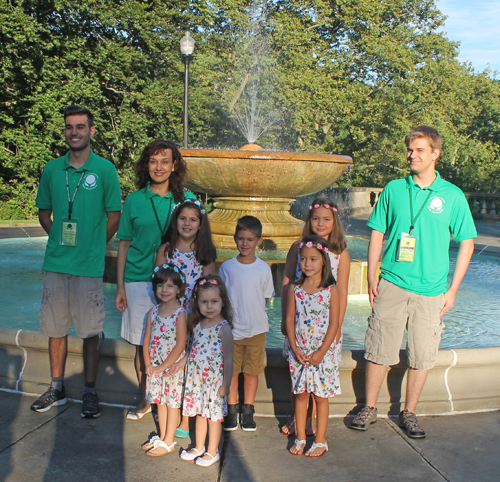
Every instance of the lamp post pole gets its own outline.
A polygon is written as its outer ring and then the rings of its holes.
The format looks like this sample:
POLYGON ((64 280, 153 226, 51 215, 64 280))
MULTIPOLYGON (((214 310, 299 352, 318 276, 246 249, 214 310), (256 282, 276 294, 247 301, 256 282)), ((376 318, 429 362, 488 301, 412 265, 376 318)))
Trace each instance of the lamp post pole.
POLYGON ((188 113, 188 104, 189 82, 189 63, 192 57, 194 49, 194 41, 188 32, 186 32, 185 36, 181 39, 180 44, 181 53, 182 53, 185 65, 185 78, 184 85, 185 83, 184 98, 184 125, 183 142, 183 146, 186 150, 188 147, 188 122, 189 118, 188 113))

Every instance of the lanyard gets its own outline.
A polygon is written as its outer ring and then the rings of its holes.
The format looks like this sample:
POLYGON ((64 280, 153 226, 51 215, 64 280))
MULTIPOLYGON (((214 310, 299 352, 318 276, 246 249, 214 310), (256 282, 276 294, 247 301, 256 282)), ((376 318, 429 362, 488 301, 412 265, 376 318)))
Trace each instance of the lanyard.
POLYGON ((408 190, 409 194, 410 212, 411 220, 411 224, 409 232, 410 237, 412 234, 412 232, 415 226, 415 224, 432 193, 432 191, 430 190, 425 200, 420 209, 415 217, 413 215, 413 210, 412 195, 411 190, 412 192, 412 187, 410 186, 408 190))
POLYGON ((68 170, 66 170, 66 182, 68 198, 68 219, 71 219, 72 210, 73 206, 73 203, 82 180, 85 173, 85 171, 83 171, 81 175, 79 180, 72 197, 72 199, 70 195, 68 170))
POLYGON ((169 219, 168 215, 167 217, 164 224, 163 229, 162 229, 158 214, 152 198, 150 198, 151 203, 156 219, 158 227, 160 231, 161 236, 164 236, 165 230, 166 232, 167 224, 169 219))

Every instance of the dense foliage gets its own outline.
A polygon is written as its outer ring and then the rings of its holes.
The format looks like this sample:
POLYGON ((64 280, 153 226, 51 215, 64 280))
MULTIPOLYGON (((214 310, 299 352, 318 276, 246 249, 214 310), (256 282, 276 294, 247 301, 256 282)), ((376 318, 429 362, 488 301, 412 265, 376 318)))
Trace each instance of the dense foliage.
POLYGON ((184 65, 178 42, 188 29, 196 41, 190 79, 190 147, 237 147, 246 141, 235 127, 237 118, 246 119, 253 101, 261 108, 257 115, 267 126, 258 142, 267 148, 344 154, 352 156, 356 164, 341 184, 379 186, 406 173, 404 136, 411 127, 425 123, 435 126, 446 140, 439 168, 444 176, 467 191, 498 192, 500 137, 500 86, 487 72, 479 73, 457 61, 457 46, 436 31, 444 20, 432 0, 254 0, 177 1, 153 0, 9 0, 0 3, 0 218, 17 217, 34 213, 34 197, 44 164, 65 151, 61 110, 70 103, 85 105, 95 113, 97 132, 92 148, 116 163, 125 194, 133 188, 131 166, 146 143, 154 138, 167 138, 182 143, 184 65))

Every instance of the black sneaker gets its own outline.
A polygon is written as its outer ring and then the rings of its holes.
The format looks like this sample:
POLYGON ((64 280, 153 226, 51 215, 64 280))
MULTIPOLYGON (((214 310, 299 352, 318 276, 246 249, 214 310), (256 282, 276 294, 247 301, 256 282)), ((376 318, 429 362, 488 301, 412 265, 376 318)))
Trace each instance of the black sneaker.
POLYGON ((399 418, 399 423, 400 427, 404 429, 408 437, 413 438, 425 438, 426 435, 424 429, 420 425, 415 414, 405 409, 400 413, 399 418))
POLYGON ((237 404, 233 405, 228 405, 228 414, 224 417, 223 428, 224 431, 235 431, 238 427, 238 421, 239 409, 238 411, 239 406, 237 404))
POLYGON ((81 416, 83 418, 97 418, 101 415, 98 398, 96 393, 92 393, 85 390, 82 397, 83 405, 81 416))
POLYGON ((67 403, 64 386, 62 387, 62 391, 59 391, 50 386, 45 393, 40 396, 31 406, 31 410, 38 412, 45 412, 49 410, 54 406, 63 405, 67 403))
POLYGON ((240 420, 241 427, 243 431, 254 431, 257 429, 257 425, 254 419, 254 414, 255 410, 253 405, 245 404, 242 411, 241 415, 240 420))

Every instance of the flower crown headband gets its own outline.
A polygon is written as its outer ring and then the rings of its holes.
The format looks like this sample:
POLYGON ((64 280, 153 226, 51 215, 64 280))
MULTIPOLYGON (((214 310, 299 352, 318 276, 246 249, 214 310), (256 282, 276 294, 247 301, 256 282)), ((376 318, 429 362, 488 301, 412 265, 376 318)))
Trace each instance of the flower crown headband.
POLYGON ((328 254, 329 250, 327 246, 324 246, 320 243, 313 243, 312 241, 308 241, 307 243, 300 242, 299 246, 299 250, 303 247, 311 248, 313 247, 321 251, 323 251, 328 254))
POLYGON ((202 215, 206 214, 206 210, 204 208, 202 204, 199 200, 195 200, 190 198, 187 198, 182 201, 178 203, 173 206, 172 211, 173 212, 180 206, 185 203, 191 203, 197 205, 200 209, 202 215))
POLYGON ((177 266, 174 266, 170 264, 164 264, 161 266, 159 266, 155 268, 153 273, 152 278, 154 278, 156 273, 158 272, 160 268, 167 269, 171 269, 175 272, 179 274, 182 283, 183 281, 184 283, 184 276, 181 272, 177 266))
POLYGON ((325 203, 323 204, 317 203, 313 205, 311 205, 309 206, 309 210, 316 209, 322 206, 328 209, 332 208, 332 211, 337 212, 338 210, 337 208, 329 204, 325 203))
POLYGON ((213 285, 219 285, 218 281, 215 279, 205 280, 207 279, 203 279, 197 283, 194 289, 195 293, 198 289, 198 286, 202 286, 206 284, 207 282, 213 285))

